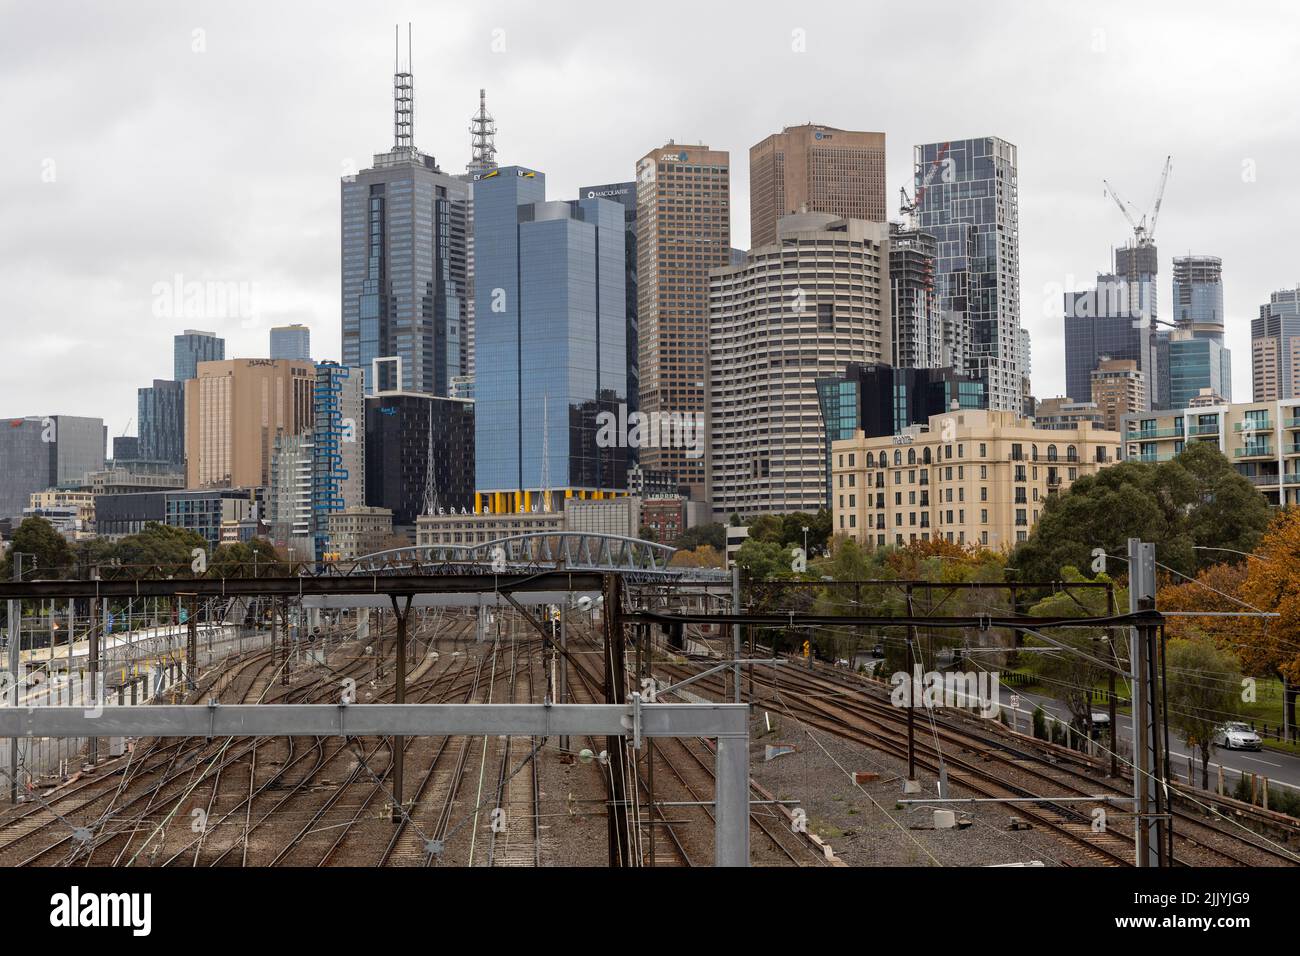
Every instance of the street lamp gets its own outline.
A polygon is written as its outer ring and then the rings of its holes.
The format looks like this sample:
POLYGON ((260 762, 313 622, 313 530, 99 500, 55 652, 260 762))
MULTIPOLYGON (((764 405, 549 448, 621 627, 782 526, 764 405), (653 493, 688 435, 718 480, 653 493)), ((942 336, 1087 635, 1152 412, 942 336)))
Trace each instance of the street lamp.
POLYGON ((808 551, 807 536, 810 529, 807 525, 802 527, 803 536, 804 548, 803 547, 805 558, 808 556, 808 551))

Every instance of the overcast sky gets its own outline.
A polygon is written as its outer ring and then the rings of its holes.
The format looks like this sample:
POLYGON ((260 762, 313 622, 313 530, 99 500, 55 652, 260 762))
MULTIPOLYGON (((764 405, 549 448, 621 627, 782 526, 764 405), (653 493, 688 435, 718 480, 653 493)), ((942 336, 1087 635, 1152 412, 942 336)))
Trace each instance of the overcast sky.
POLYGON ((0 1, 0 286, 5 334, 0 341, 0 416, 61 413, 103 416, 114 436, 135 416, 136 387, 172 375, 172 335, 192 326, 222 334, 230 357, 265 356, 270 325, 308 323, 316 359, 339 357, 339 177, 390 147, 394 23, 414 23, 415 142, 450 172, 461 172, 469 157, 468 123, 482 85, 498 125, 498 159, 544 170, 551 198, 572 198, 578 185, 632 179, 636 159, 671 138, 732 152, 733 245, 748 247, 748 148, 771 132, 806 121, 888 134, 889 208, 912 175, 913 144, 984 135, 998 135, 1019 146, 1022 316, 1033 337, 1033 391, 1041 398, 1063 393, 1061 289, 1090 284, 1130 229, 1102 188, 1103 176, 1141 209, 1150 205, 1166 154, 1174 163, 1159 222, 1161 315, 1169 317, 1171 258, 1188 252, 1222 257, 1236 401, 1250 399, 1249 323, 1271 291, 1300 283, 1294 224, 1300 216, 1295 150, 1300 134, 1300 7, 1283 3, 843 2, 745 0, 637 3, 132 2, 0 1), (175 279, 240 283, 252 301, 233 303, 224 315, 189 318, 156 291, 175 279))

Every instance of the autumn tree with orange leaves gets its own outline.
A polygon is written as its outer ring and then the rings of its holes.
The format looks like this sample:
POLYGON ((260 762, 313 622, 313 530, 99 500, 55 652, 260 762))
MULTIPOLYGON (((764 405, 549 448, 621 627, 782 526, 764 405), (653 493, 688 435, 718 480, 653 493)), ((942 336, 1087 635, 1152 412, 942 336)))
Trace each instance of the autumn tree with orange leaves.
MULTIPOLYGON (((1242 599, 1260 610, 1276 612, 1280 617, 1258 622, 1253 629, 1252 651, 1259 663, 1284 681, 1288 727, 1296 729, 1296 694, 1300 684, 1300 508, 1288 508, 1277 515, 1266 531, 1257 551, 1259 560, 1249 560, 1240 590, 1242 599)), ((1243 665, 1249 668, 1248 657, 1242 654, 1243 665)))

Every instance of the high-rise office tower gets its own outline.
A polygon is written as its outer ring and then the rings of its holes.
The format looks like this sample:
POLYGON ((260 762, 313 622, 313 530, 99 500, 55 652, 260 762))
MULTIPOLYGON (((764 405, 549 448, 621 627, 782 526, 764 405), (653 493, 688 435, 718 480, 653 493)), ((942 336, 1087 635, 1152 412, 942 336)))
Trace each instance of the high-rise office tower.
POLYGON ((874 364, 849 363, 840 373, 817 379, 816 386, 826 445, 825 480, 826 507, 830 507, 832 496, 830 451, 834 442, 853 438, 860 431, 868 438, 901 434, 909 426, 926 424, 932 416, 958 409, 983 409, 986 404, 982 382, 949 368, 904 368, 882 363, 874 364))
MULTIPOLYGON (((478 112, 471 118, 471 160, 463 177, 469 187, 467 214, 466 245, 466 320, 462 341, 465 358, 463 376, 471 385, 475 374, 474 356, 475 284, 473 219, 473 185, 476 180, 498 167, 495 143, 496 123, 486 109, 484 89, 480 89, 480 103, 478 112)), ((460 391, 465 391, 465 384, 461 383, 460 391)))
POLYGON ((363 506, 365 499, 365 415, 364 370, 345 366, 332 362, 323 362, 316 365, 313 399, 313 447, 311 507, 312 514, 311 525, 317 561, 327 551, 332 550, 329 539, 329 516, 351 507, 363 506))
POLYGON ((367 378, 367 391, 403 390, 443 396, 449 394, 451 379, 464 373, 462 337, 466 320, 466 239, 469 187, 462 179, 442 172, 433 158, 414 147, 412 78, 409 69, 394 73, 395 140, 391 151, 375 155, 372 166, 341 182, 342 251, 342 364, 372 369, 375 359, 400 358, 401 362, 380 362, 374 382, 367 378))
POLYGON ((626 408, 627 348, 625 291, 624 210, 620 204, 601 198, 546 202, 544 174, 513 165, 485 175, 475 185, 477 314, 475 402, 475 482, 481 508, 494 512, 532 510, 536 502, 560 509, 556 497, 597 497, 626 488, 627 441, 601 442, 599 417, 603 411, 617 416, 626 408))
POLYGON ((0 424, 0 521, 17 519, 29 504, 30 494, 60 485, 83 482, 87 473, 103 471, 106 457, 107 435, 103 419, 76 416, 55 415, 4 419, 0 424))
MULTIPOLYGON (((1154 282, 1118 274, 1099 275, 1094 288, 1067 292, 1064 296, 1064 336, 1067 396, 1079 402, 1090 401, 1092 373, 1104 358, 1134 361, 1149 384, 1157 362, 1152 328, 1154 282)), ((1148 393, 1147 401, 1150 408, 1151 397, 1148 393)))
POLYGON ((782 217, 774 242, 752 249, 745 265, 714 270, 710 280, 708 496, 716 520, 821 509, 826 503, 827 443, 819 423, 817 379, 840 373, 848 362, 871 364, 887 362, 891 355, 887 280, 889 253, 887 224, 843 219, 819 212, 782 217))
POLYGON ((187 330, 174 337, 174 381, 183 382, 197 377, 197 366, 199 362, 225 360, 225 341, 210 332, 195 330, 187 330))
POLYGON ((935 368, 952 364, 945 348, 945 337, 935 289, 934 268, 937 246, 933 236, 920 231, 907 229, 896 223, 889 223, 889 287, 891 355, 888 364, 904 368, 935 368))
POLYGON ((315 369, 310 362, 262 359, 238 359, 199 364, 198 377, 185 383, 186 487, 191 489, 269 487, 275 438, 278 434, 297 435, 311 428, 315 369))
POLYGON ((1260 306, 1258 318, 1252 320, 1252 352, 1253 398, 1257 402, 1300 397, 1300 289, 1284 289, 1271 294, 1269 303, 1260 306))
POLYGON ((310 361, 310 330, 307 326, 295 323, 285 326, 273 327, 269 332, 270 358, 275 359, 310 361))
POLYGON ((1146 376, 1134 360, 1102 357, 1097 367, 1091 374, 1091 400, 1096 406, 1102 418, 1103 427, 1108 430, 1119 431, 1123 416, 1149 410, 1146 376))
POLYGON ((180 381, 154 380, 152 387, 138 388, 137 413, 140 457, 145 460, 167 462, 181 466, 185 459, 184 428, 184 385, 180 381))
POLYGON ((952 342, 953 358, 985 382, 990 409, 1022 412, 1028 374, 1021 364, 1028 352, 1027 332, 1020 326, 1017 147, 995 136, 915 146, 916 226, 937 240, 936 279, 940 307, 953 327, 966 330, 966 342, 952 342))
POLYGON ((1158 384, 1160 388, 1168 387, 1168 394, 1160 394, 1158 408, 1182 409, 1206 387, 1229 403, 1232 399, 1231 352, 1224 345, 1225 320, 1223 303, 1222 264, 1220 258, 1209 256, 1186 256, 1173 259, 1173 290, 1171 307, 1176 328, 1171 332, 1161 334, 1160 348, 1168 353, 1169 376, 1159 375, 1158 384))
POLYGON ((391 510, 394 529, 412 536, 418 516, 452 510, 465 511, 473 504, 475 402, 406 393, 391 393, 368 397, 365 401, 366 460, 365 471, 365 505, 391 510))
MULTIPOLYGON (((638 288, 637 283, 637 194, 635 181, 580 187, 578 191, 579 198, 584 199, 602 198, 621 203, 624 209, 625 240, 625 298, 627 313, 627 405, 630 412, 639 410, 639 353, 637 309, 638 288)), ((634 448, 629 450, 629 463, 639 461, 638 450, 634 448)))
POLYGON ((315 549, 312 528, 314 442, 312 430, 293 435, 281 432, 274 437, 269 488, 266 497, 267 517, 273 543, 287 552, 292 548, 294 560, 315 560, 315 549))
POLYGON ((1174 257, 1172 307, 1174 320, 1179 328, 1187 329, 1197 336, 1213 337, 1221 341, 1225 330, 1221 258, 1209 256, 1174 257))
MULTIPOLYGON (((731 265, 729 182, 729 153, 702 146, 682 146, 671 143, 650 151, 637 162, 637 248, 640 410, 645 415, 703 416, 708 358, 709 270, 731 265)), ((703 459, 689 458, 681 448, 641 447, 640 466, 648 473, 666 473, 699 500, 703 495, 706 481, 703 459)))
POLYGON ((751 244, 754 248, 775 242, 778 218, 803 211, 828 213, 837 217, 879 222, 886 222, 885 133, 852 131, 807 123, 771 135, 750 148, 750 198, 751 244))

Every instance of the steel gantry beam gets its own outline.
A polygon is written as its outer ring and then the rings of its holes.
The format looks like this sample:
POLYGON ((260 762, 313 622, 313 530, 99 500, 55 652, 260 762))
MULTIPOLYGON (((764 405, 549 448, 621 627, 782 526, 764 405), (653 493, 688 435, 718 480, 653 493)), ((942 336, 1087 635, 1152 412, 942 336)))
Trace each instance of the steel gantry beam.
POLYGON ((167 705, 96 709, 77 707, 0 708, 0 737, 162 736, 166 737, 359 736, 474 736, 495 735, 549 737, 585 735, 630 738, 636 749, 646 737, 717 737, 716 764, 715 866, 747 866, 749 861, 749 739, 747 704, 642 704, 636 694, 631 704, 435 704, 167 705))
POLYGON ((199 598, 230 596, 269 596, 298 597, 340 595, 383 595, 458 594, 488 592, 577 591, 601 591, 605 574, 594 572, 564 571, 540 571, 526 574, 390 574, 322 576, 291 576, 240 578, 199 577, 109 580, 42 580, 18 582, 0 582, 0 599, 34 600, 60 598, 173 597, 179 594, 194 595, 199 598))

